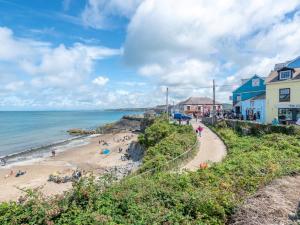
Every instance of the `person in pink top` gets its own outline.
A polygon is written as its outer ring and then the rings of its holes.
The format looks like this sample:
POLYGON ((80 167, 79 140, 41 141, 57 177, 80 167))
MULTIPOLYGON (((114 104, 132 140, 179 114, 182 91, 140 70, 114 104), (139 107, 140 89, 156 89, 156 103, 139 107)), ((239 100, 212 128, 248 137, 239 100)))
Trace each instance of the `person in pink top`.
POLYGON ((200 137, 201 137, 201 132, 203 131, 203 127, 200 126, 197 128, 197 132, 200 137))

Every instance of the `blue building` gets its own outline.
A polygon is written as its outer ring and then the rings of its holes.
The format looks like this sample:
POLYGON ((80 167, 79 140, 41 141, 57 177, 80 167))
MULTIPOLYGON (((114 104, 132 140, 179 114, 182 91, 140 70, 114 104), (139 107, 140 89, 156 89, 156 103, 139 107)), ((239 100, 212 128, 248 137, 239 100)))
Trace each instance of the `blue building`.
POLYGON ((292 60, 282 63, 275 64, 274 70, 277 71, 278 71, 283 68, 285 67, 290 68, 300 68, 300 56, 292 60))
MULTIPOLYGON (((257 75, 255 75, 249 79, 243 79, 242 81, 242 85, 235 90, 234 89, 232 97, 234 110, 237 115, 243 115, 245 119, 246 117, 246 110, 242 109, 243 102, 252 98, 252 102, 258 100, 253 97, 264 95, 266 91, 265 80, 265 79, 257 75)), ((259 99, 261 103, 261 101, 263 99, 259 99)), ((265 106, 260 106, 263 107, 265 106)))
POLYGON ((266 94, 264 93, 265 94, 258 95, 249 99, 242 101, 241 102, 241 113, 245 119, 246 120, 250 120, 255 121, 259 123, 265 123, 266 121, 266 94))

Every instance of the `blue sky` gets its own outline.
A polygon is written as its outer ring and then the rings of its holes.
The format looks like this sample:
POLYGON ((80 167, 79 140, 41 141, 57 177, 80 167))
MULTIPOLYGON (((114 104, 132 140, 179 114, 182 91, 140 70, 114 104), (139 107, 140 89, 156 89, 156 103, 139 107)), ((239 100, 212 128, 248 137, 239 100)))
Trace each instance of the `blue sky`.
POLYGON ((192 95, 211 96, 211 88, 205 88, 211 85, 212 79, 216 79, 217 85, 228 85, 217 89, 217 99, 227 103, 231 90, 237 87, 241 78, 251 77, 254 73, 266 77, 275 64, 299 56, 300 47, 298 38, 300 33, 300 2, 296 0, 263 0, 243 1, 231 0, 225 3, 221 1, 191 0, 182 1, 176 0, 55 0, 48 1, 38 0, 0 0, 0 86, 0 110, 63 109, 95 109, 125 107, 143 107, 164 103, 164 89, 169 86, 171 101, 176 102, 192 95))

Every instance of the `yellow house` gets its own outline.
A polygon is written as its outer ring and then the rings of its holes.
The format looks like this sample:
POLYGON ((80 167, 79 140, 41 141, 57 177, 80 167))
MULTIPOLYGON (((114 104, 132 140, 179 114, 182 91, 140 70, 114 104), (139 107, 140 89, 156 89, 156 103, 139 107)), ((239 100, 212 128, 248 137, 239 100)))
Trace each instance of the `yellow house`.
POLYGON ((283 68, 278 68, 271 72, 269 76, 266 80, 266 123, 271 123, 274 118, 278 119, 280 123, 284 124, 288 124, 295 123, 300 117, 300 67, 296 68, 292 68, 288 66, 290 64, 286 64, 281 67, 283 68))

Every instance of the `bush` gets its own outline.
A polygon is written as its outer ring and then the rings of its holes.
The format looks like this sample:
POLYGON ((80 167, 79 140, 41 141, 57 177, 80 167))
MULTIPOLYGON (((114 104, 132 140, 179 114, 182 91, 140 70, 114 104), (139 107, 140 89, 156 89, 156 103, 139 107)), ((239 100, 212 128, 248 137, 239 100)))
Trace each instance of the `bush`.
MULTIPOLYGON (((125 178, 122 182, 117 183, 89 181, 82 181, 75 184, 74 189, 63 197, 57 197, 49 201, 40 198, 20 204, 12 203, 1 203, 0 208, 0 224, 99 224, 226 224, 236 208, 249 196, 256 192, 259 188, 267 184, 276 178, 287 175, 300 173, 300 139, 295 135, 288 135, 280 133, 264 134, 260 136, 243 136, 229 128, 213 128, 228 146, 228 154, 223 161, 206 169, 193 172, 180 173, 164 171, 143 176, 125 178)), ((170 146, 174 146, 170 141, 174 139, 176 143, 184 146, 189 144, 190 139, 185 139, 183 143, 179 142, 176 136, 185 131, 191 129, 187 127, 179 127, 173 132, 149 148, 144 163, 149 163, 149 167, 159 166, 172 156, 179 154, 177 146, 172 152, 170 146)))
POLYGON ((258 135, 276 133, 280 133, 290 135, 299 135, 300 137, 300 128, 299 128, 294 125, 285 126, 285 125, 274 126, 269 124, 268 125, 255 123, 247 121, 233 120, 221 120, 214 126, 217 128, 223 128, 230 127, 237 131, 239 133, 245 135, 258 135))
POLYGON ((146 148, 145 153, 143 160, 143 164, 139 170, 141 172, 154 168, 163 169, 162 167, 166 165, 166 163, 175 158, 179 156, 191 148, 196 147, 195 145, 197 138, 192 126, 187 126, 172 124, 170 124, 168 120, 158 119, 151 126, 146 129, 144 134, 139 137, 140 143, 146 148))

